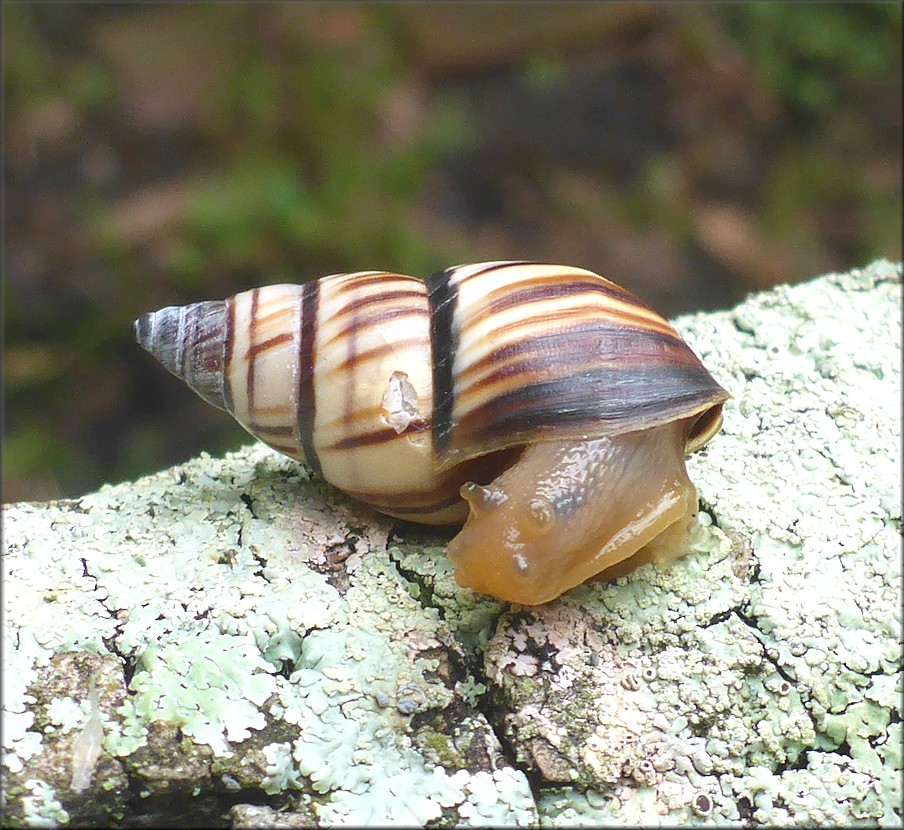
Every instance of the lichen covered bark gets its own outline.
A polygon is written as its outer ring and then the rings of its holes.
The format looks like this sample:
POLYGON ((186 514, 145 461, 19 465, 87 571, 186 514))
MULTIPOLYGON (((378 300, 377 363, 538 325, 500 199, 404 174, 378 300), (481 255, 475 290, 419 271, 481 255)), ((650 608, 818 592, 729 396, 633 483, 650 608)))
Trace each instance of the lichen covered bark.
POLYGON ((401 526, 347 500, 296 464, 256 444, 219 460, 204 456, 153 476, 65 502, 9 505, 4 509, 4 816, 18 824, 163 824, 188 815, 219 826, 342 824, 668 824, 710 821, 756 825, 900 823, 900 267, 880 262, 868 268, 752 297, 733 311, 683 318, 676 325, 730 393, 723 432, 688 464, 704 508, 690 553, 667 566, 648 565, 613 583, 590 583, 541 608, 514 608, 457 587, 441 536, 401 526))

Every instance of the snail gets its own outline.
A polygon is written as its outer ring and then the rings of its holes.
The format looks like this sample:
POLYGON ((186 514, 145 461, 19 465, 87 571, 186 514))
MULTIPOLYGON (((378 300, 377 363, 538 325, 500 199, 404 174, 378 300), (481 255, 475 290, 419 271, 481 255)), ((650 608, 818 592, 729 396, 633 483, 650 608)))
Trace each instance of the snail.
POLYGON ((208 402, 231 413, 246 430, 279 452, 299 460, 342 491, 388 515, 421 523, 465 525, 447 548, 458 584, 511 602, 538 605, 599 574, 604 578, 680 550, 696 516, 696 492, 685 471, 685 456, 705 445, 721 427, 723 404, 729 396, 670 325, 628 291, 594 273, 580 268, 525 262, 490 262, 452 267, 425 280, 377 270, 333 275, 299 285, 270 285, 241 293, 229 299, 167 308, 141 316, 133 325, 137 342, 208 402))

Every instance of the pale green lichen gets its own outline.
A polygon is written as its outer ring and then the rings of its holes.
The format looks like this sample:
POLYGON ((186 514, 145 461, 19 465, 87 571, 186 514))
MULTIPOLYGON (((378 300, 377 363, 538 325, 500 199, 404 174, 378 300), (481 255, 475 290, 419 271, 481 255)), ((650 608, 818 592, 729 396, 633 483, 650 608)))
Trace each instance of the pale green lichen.
POLYGON ((147 649, 141 654, 131 685, 135 716, 144 722, 160 720, 177 725, 198 742, 208 744, 217 755, 231 752, 227 742, 241 742, 254 730, 262 730, 268 722, 259 708, 275 690, 272 665, 266 662, 252 643, 243 643, 237 638, 210 632, 187 640, 165 643, 147 649))
MULTIPOLYGON (((442 708, 451 702, 453 693, 445 684, 425 680, 424 672, 437 670, 435 658, 418 658, 418 653, 434 650, 441 643, 425 624, 424 611, 402 587, 397 573, 385 556, 375 555, 360 563, 356 579, 345 598, 356 608, 382 608, 365 619, 338 618, 330 628, 312 632, 305 639, 296 671, 279 693, 273 715, 299 727, 292 754, 299 772, 308 778, 315 792, 331 795, 329 800, 312 805, 322 823, 377 824, 420 824, 438 819, 444 810, 468 803, 467 774, 448 776, 440 766, 428 769, 406 732, 407 717, 399 702, 410 699, 415 709, 442 708), (381 707, 378 692, 385 698, 381 707)), ((522 797, 531 797, 525 778, 518 776, 522 797)), ((434 612, 426 617, 436 626, 439 622, 434 612)))
POLYGON ((423 604, 442 609, 444 617, 452 627, 458 639, 468 648, 479 652, 485 647, 499 615, 508 606, 498 600, 458 586, 454 579, 454 566, 445 554, 445 548, 411 541, 399 543, 388 550, 390 555, 405 574, 412 574, 417 581, 420 600, 423 604))
POLYGON ((536 807, 533 795, 525 789, 523 774, 509 767, 487 772, 479 772, 469 777, 461 773, 456 774, 462 781, 468 794, 467 802, 459 807, 459 813, 462 817, 464 824, 475 826, 499 826, 503 825, 526 826, 534 826, 537 822, 536 807))
MULTIPOLYGON (((425 740, 411 726, 420 712, 449 713, 468 729, 469 746, 483 747, 486 767, 503 757, 487 721, 473 709, 475 682, 466 676, 460 693, 456 667, 465 664, 466 656, 435 608, 424 608, 386 551, 389 523, 375 523, 371 512, 358 519, 356 506, 303 504, 292 489, 298 467, 257 445, 217 462, 204 457, 131 485, 107 487, 76 502, 44 507, 41 522, 13 514, 26 533, 18 536, 27 555, 41 556, 42 568, 26 571, 14 558, 12 574, 34 587, 11 600, 14 619, 23 622, 11 643, 23 672, 12 688, 6 720, 19 729, 7 735, 7 768, 23 774, 40 754, 42 738, 76 722, 75 702, 48 702, 47 730, 36 732, 25 685, 39 662, 47 662, 56 649, 79 646, 56 631, 31 610, 62 583, 61 571, 69 570, 92 595, 84 602, 106 633, 96 651, 112 644, 133 669, 127 697, 105 707, 103 751, 126 760, 148 801, 168 786, 203 796, 206 787, 256 786, 275 797, 299 791, 319 821, 432 821, 484 809, 467 785, 472 774, 426 762, 417 749, 425 740), (43 556, 55 539, 53 525, 72 527, 65 559, 43 556), (328 559, 329 550, 343 550, 338 570, 328 559), (185 737, 179 746, 169 744, 178 733, 185 737), (198 783, 186 791, 188 774, 198 783)), ((497 795, 484 812, 528 822, 535 814, 525 777, 499 779, 507 798, 497 795)))
POLYGON ((53 698, 46 710, 46 714, 50 723, 58 728, 60 732, 65 733, 74 729, 90 717, 86 701, 81 705, 72 698, 53 698))
POLYGON ((302 789, 301 774, 294 763, 291 743, 274 743, 264 747, 262 751, 267 763, 265 774, 262 780, 262 788, 266 793, 273 795, 291 790, 302 789))
POLYGON ((146 724, 142 722, 135 710, 135 705, 132 699, 128 698, 115 710, 120 719, 112 721, 107 725, 104 747, 111 755, 119 757, 126 757, 130 755, 137 749, 146 745, 148 730, 146 724))
POLYGON ((22 798, 25 822, 31 827, 53 827, 68 824, 69 816, 58 799, 54 789, 45 782, 38 779, 30 779, 25 782, 25 786, 30 794, 22 798))

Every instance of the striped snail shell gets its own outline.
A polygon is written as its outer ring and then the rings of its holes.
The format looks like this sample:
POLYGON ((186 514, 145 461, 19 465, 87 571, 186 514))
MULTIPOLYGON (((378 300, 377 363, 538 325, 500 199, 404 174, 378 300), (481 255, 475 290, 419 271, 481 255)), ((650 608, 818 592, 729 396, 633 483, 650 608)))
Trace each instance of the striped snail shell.
POLYGON ((728 396, 672 327, 628 291, 592 272, 572 267, 522 262, 493 262, 454 267, 434 274, 425 281, 380 270, 334 275, 300 285, 271 285, 221 300, 167 308, 141 316, 133 326, 138 342, 207 401, 229 412, 251 433, 280 452, 304 462, 339 489, 389 515, 429 524, 467 523, 448 546, 459 584, 514 602, 539 605, 597 574, 606 576, 678 550, 696 514, 696 494, 685 470, 684 456, 704 445, 720 428, 722 406, 728 396))

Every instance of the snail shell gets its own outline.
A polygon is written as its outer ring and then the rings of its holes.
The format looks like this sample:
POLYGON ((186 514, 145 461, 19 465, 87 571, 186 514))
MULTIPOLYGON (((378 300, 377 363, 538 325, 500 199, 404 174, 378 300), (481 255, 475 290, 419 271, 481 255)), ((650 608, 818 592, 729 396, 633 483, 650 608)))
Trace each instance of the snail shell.
POLYGON ((628 291, 592 272, 571 267, 521 262, 492 262, 449 268, 422 280, 378 270, 336 275, 299 285, 273 285, 241 293, 229 299, 161 309, 138 318, 133 328, 138 342, 207 401, 229 412, 252 434, 280 452, 304 462, 339 489, 389 515, 429 524, 467 523, 449 547, 459 584, 514 602, 540 604, 595 575, 664 556, 680 546, 696 513, 696 494, 685 470, 684 456, 704 445, 720 429, 722 405, 728 396, 672 327, 628 291))

